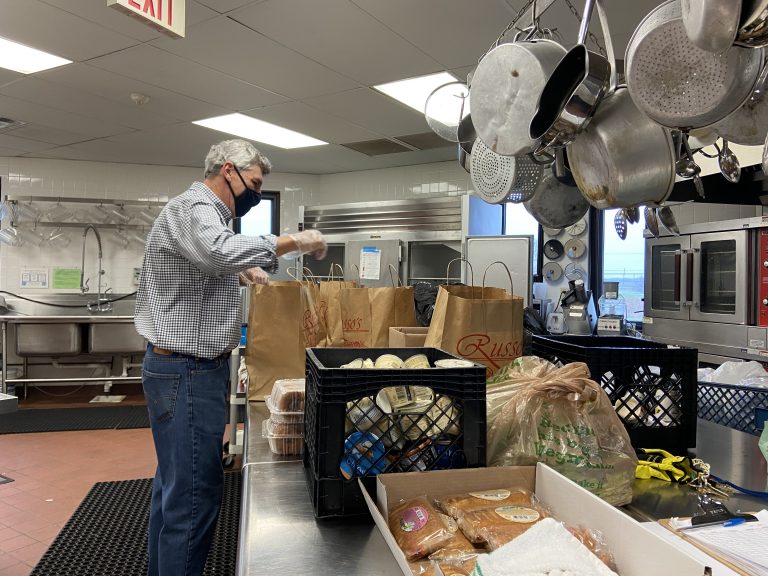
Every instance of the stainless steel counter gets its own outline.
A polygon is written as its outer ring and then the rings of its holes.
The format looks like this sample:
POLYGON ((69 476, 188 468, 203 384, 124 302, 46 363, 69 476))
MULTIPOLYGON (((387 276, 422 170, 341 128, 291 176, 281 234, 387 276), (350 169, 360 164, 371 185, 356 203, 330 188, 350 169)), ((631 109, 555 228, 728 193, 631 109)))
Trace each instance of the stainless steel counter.
POLYGON ((393 576, 402 573, 381 535, 370 518, 315 520, 301 461, 294 456, 285 457, 272 454, 266 439, 261 437, 261 423, 269 415, 263 403, 252 403, 247 404, 243 476, 243 489, 237 569, 237 575, 285 574, 329 576, 343 574, 347 576, 393 576))
MULTIPOLYGON (((367 518, 357 519, 315 520, 300 458, 272 455, 267 440, 261 437, 261 423, 269 415, 263 403, 249 403, 247 407, 243 473, 244 485, 241 516, 237 572, 238 576, 248 576, 267 573, 295 574, 388 576, 402 574, 382 537, 371 520, 367 518)), ((758 438, 710 422, 699 420, 697 455, 711 464, 713 474, 750 489, 764 491, 767 485, 765 461, 757 446, 758 438)), ((636 480, 633 503, 625 508, 626 512, 640 521, 650 521, 673 516, 686 516, 697 512, 696 492, 688 487, 656 480, 636 480)), ((733 511, 755 511, 767 506, 768 501, 743 495, 734 495, 724 503, 733 511)))

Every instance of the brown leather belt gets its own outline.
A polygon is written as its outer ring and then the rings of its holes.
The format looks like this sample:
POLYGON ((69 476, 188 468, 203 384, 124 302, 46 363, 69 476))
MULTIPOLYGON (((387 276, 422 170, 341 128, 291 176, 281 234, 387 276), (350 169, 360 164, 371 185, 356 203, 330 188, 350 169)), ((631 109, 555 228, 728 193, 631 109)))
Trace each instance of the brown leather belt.
POLYGON ((153 351, 158 354, 163 355, 171 355, 174 353, 173 351, 158 347, 153 345, 153 351))
MULTIPOLYGON (((156 354, 163 355, 172 355, 177 352, 159 347, 152 345, 152 349, 156 354)), ((225 352, 212 360, 217 360, 227 358, 231 356, 231 352, 225 352)), ((209 360, 203 358, 191 357, 200 360, 209 360)), ((182 356, 188 356, 183 354, 182 354, 182 356)))

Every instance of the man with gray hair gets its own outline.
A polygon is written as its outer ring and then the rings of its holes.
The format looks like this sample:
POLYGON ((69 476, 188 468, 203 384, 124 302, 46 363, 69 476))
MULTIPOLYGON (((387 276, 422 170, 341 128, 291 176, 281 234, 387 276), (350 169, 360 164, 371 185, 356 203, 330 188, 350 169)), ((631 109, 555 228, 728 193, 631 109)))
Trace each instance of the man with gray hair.
POLYGON ((246 140, 227 140, 212 146, 205 160, 204 181, 194 182, 187 191, 169 201, 158 216, 147 238, 135 310, 135 328, 148 342, 141 373, 158 463, 152 489, 148 544, 150 576, 197 576, 203 573, 221 503, 223 487, 222 444, 226 422, 230 353, 240 342, 241 325, 239 310, 239 274, 258 281, 259 269, 275 273, 280 255, 296 257, 309 253, 321 260, 326 254, 326 243, 320 231, 311 230, 280 236, 269 235, 254 237, 236 234, 227 225, 233 217, 241 217, 260 201, 262 181, 271 169, 270 161, 246 140))

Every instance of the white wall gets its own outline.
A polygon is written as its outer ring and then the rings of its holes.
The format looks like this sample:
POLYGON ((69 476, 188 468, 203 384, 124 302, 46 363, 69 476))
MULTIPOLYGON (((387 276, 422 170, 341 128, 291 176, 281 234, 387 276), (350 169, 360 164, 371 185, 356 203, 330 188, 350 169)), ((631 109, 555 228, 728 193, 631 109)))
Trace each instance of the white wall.
MULTIPOLYGON (((94 199, 94 204, 71 204, 74 209, 89 209, 103 199, 128 200, 154 200, 165 201, 187 189, 191 182, 202 179, 202 169, 41 159, 0 157, 0 178, 2 182, 2 195, 20 199, 31 196, 69 197, 94 199)), ((65 249, 44 244, 41 248, 28 242, 23 246, 13 248, 0 243, 0 289, 18 292, 22 268, 80 268, 82 243, 82 228, 68 229, 71 241, 65 249)), ((135 240, 126 249, 117 244, 113 232, 102 229, 105 282, 116 293, 133 292, 133 268, 141 265, 143 245, 135 240)), ((281 192, 281 223, 284 229, 296 230, 298 206, 312 202, 318 183, 318 177, 309 175, 274 174, 269 176, 265 188, 281 192)), ((89 233, 86 258, 86 275, 91 277, 91 288, 96 289, 96 275, 95 241, 89 233)), ((27 289, 24 294, 45 293, 51 290, 27 289)), ((140 207, 127 206, 127 212, 139 211, 140 207)), ((141 223, 135 220, 129 223, 141 223)))

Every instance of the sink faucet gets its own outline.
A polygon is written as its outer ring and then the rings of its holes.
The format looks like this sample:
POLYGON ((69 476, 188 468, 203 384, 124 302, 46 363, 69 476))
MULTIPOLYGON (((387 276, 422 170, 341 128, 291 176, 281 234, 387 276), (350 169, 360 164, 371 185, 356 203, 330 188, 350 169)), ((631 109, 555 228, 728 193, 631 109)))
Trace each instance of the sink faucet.
POLYGON ((96 302, 88 303, 87 307, 90 312, 108 312, 112 310, 112 304, 106 297, 102 298, 102 276, 105 273, 102 267, 102 245, 100 235, 97 229, 92 225, 87 225, 83 234, 82 257, 81 264, 80 287, 81 293, 86 294, 90 289, 88 285, 89 279, 84 279, 85 254, 87 235, 89 230, 93 230, 98 246, 98 269, 97 298, 96 302))

